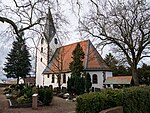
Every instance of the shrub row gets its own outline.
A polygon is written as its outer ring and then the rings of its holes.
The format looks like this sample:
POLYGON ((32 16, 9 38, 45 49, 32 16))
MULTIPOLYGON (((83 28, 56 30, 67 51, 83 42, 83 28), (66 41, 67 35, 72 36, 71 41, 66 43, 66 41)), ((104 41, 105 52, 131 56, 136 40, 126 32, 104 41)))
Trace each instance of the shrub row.
POLYGON ((150 86, 141 86, 139 87, 135 87, 120 89, 115 90, 111 89, 107 89, 100 92, 95 92, 87 94, 84 94, 78 97, 77 100, 77 107, 76 109, 77 113, 98 113, 103 110, 106 109, 113 107, 119 106, 123 106, 124 110, 124 113, 150 113, 150 86))
POLYGON ((31 103, 32 101, 32 96, 34 93, 38 93, 38 99, 41 103, 42 102, 43 105, 49 105, 51 102, 53 97, 53 93, 51 87, 39 87, 41 88, 33 86, 32 86, 21 84, 17 85, 11 85, 8 89, 7 87, 4 91, 6 95, 8 93, 12 96, 9 96, 9 100, 10 99, 17 102, 17 103, 22 104, 27 103, 31 103))

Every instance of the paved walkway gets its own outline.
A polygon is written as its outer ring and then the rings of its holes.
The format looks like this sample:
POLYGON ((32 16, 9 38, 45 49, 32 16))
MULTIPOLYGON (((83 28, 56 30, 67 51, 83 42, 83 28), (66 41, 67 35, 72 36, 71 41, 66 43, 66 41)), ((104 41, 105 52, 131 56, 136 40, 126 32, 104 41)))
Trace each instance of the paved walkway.
POLYGON ((5 95, 3 95, 3 90, 4 89, 0 88, 0 113, 6 113, 4 111, 8 109, 8 101, 6 99, 5 95))
POLYGON ((63 99, 58 97, 54 97, 52 103, 52 105, 48 106, 40 107, 39 106, 37 110, 33 110, 32 108, 9 108, 8 101, 5 96, 5 95, 2 94, 3 92, 2 88, 0 88, 0 113, 76 113, 74 112, 75 110, 75 103, 73 102, 67 102, 63 99))

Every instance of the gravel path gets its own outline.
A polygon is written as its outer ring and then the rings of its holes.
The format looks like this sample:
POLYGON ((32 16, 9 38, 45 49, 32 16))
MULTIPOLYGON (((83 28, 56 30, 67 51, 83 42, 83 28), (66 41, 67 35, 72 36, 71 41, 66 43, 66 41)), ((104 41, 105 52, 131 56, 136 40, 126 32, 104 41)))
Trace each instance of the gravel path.
POLYGON ((50 106, 38 107, 38 109, 34 110, 31 108, 9 108, 8 101, 5 96, 5 95, 2 94, 3 92, 2 88, 0 88, 0 113, 75 113, 75 102, 67 102, 63 99, 58 97, 54 97, 51 105, 50 106))

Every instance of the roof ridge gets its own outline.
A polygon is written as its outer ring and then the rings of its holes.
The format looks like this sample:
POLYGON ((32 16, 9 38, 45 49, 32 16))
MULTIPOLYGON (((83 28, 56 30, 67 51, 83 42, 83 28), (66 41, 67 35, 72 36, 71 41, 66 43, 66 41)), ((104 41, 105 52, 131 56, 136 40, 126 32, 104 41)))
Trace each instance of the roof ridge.
POLYGON ((73 45, 78 43, 82 43, 87 41, 91 41, 88 39, 87 40, 83 40, 69 44, 61 46, 62 47, 58 47, 60 48, 73 45))
POLYGON ((86 48, 85 58, 85 62, 84 69, 87 69, 88 67, 88 62, 90 49, 90 40, 88 40, 87 49, 86 48))
MULTIPOLYGON (((95 57, 100 66, 102 66, 102 69, 105 69, 106 67, 104 63, 104 60, 103 59, 97 50, 91 42, 91 46, 94 52, 94 55, 97 57, 95 57)), ((108 65, 107 67, 109 68, 108 65)))

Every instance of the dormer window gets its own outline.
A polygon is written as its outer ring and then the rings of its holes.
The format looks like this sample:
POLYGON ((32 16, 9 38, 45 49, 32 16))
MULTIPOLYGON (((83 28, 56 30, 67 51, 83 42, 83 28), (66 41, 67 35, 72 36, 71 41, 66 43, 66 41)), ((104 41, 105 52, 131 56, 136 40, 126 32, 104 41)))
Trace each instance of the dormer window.
POLYGON ((55 45, 56 44, 58 44, 58 41, 56 37, 54 40, 55 45))
POLYGON ((41 44, 45 43, 44 42, 44 38, 41 39, 41 44))

